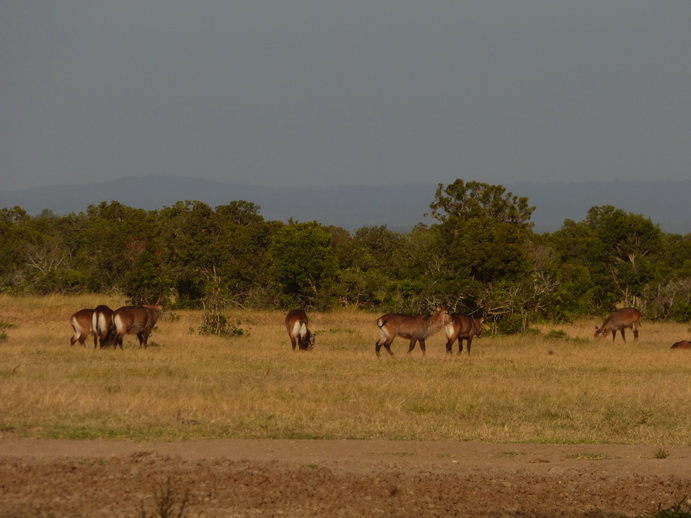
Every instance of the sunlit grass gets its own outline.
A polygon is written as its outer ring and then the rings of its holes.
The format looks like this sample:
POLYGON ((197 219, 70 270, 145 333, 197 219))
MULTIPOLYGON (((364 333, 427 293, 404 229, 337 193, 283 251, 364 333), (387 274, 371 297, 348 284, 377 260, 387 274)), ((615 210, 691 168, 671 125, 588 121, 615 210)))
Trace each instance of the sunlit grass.
POLYGON ((0 321, 17 324, 6 329, 8 338, 0 343, 0 435, 30 437, 177 439, 236 437, 254 438, 405 439, 502 441, 508 442, 690 444, 691 416, 686 408, 691 394, 691 353, 669 349, 672 343, 688 336, 688 325, 644 322, 639 342, 591 338, 595 321, 541 329, 539 335, 493 338, 489 332, 473 342, 473 355, 446 357, 442 333, 429 339, 426 358, 417 350, 406 356, 407 344, 399 338, 392 345, 397 357, 376 359, 373 346, 377 338, 376 314, 349 311, 311 314, 311 327, 318 335, 313 352, 292 352, 280 311, 232 311, 228 319, 239 322, 246 335, 229 339, 199 335, 201 315, 193 311, 166 312, 159 322, 147 350, 139 349, 133 336, 125 339, 125 351, 94 349, 90 339, 85 347, 69 345, 69 316, 78 309, 105 302, 115 309, 125 301, 110 297, 77 297, 15 298, 0 295, 0 321), (559 338, 545 339, 550 330, 560 330, 559 338))

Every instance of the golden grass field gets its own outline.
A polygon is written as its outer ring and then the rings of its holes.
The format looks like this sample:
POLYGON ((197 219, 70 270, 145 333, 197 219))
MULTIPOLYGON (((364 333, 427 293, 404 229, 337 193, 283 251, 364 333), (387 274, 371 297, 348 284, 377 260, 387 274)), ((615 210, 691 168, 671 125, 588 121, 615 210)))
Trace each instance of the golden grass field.
POLYGON ((672 343, 691 337, 689 325, 643 321, 638 342, 628 333, 628 341, 592 338, 594 327, 602 322, 600 318, 540 329, 540 335, 492 337, 488 331, 474 340, 472 355, 447 357, 443 332, 427 340, 427 355, 423 358, 419 348, 407 356, 407 340, 396 338, 392 347, 397 356, 376 358, 373 347, 379 333, 374 322, 379 314, 351 311, 310 314, 311 329, 317 332, 316 346, 312 352, 292 352, 281 311, 229 311, 226 315, 246 332, 244 336, 225 338, 199 335, 200 311, 166 311, 160 319, 146 349, 139 349, 135 336, 126 337, 124 350, 94 349, 91 336, 85 346, 70 346, 70 315, 79 309, 104 303, 114 309, 124 304, 124 298, 104 296, 55 296, 18 298, 1 295, 0 318, 6 337, 0 341, 0 437, 169 439, 218 438, 426 439, 459 441, 691 445, 691 351, 669 349, 672 343), (563 331, 567 338, 547 338, 549 330, 563 331))

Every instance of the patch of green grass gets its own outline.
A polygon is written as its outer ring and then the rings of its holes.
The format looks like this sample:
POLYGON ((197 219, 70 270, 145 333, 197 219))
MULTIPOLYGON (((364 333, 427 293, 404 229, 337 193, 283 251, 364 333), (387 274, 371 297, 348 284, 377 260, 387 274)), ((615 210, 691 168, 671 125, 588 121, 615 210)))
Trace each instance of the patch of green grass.
POLYGON ((189 488, 184 489, 176 487, 168 477, 165 484, 161 484, 154 490, 151 504, 147 505, 144 500, 140 501, 140 511, 139 516, 142 518, 183 518, 188 515, 187 510, 190 498, 190 492, 189 488))
POLYGON ((660 449, 656 450, 655 455, 654 455, 656 459, 665 459, 669 457, 669 451, 664 448, 658 448, 660 449))
POLYGON ((571 459, 596 461, 603 460, 608 460, 616 458, 615 457, 600 453, 578 453, 576 454, 569 455, 565 458, 571 459))
POLYGON ((658 507, 658 511, 649 515, 654 518, 691 518, 691 502, 688 496, 684 496, 680 501, 667 508, 658 507))
POLYGON ((16 374, 20 366, 20 364, 10 368, 4 369, 0 369, 0 377, 10 377, 16 374))
POLYGON ((17 327, 17 324, 10 323, 2 321, 0 321, 0 340, 4 340, 8 339, 8 336, 4 329, 14 328, 17 327))
POLYGON ((569 340, 569 336, 568 335, 565 331, 561 330, 550 330, 545 336, 546 339, 551 340, 569 340))

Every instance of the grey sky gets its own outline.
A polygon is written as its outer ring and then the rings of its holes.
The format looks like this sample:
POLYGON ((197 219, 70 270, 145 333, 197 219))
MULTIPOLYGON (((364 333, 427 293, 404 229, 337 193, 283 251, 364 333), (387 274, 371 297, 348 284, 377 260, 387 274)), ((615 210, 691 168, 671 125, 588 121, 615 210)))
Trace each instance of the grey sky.
POLYGON ((492 183, 609 180, 682 180, 691 176, 691 2, 636 0, 472 0, 253 0, 229 1, 58 0, 49 2, 0 0, 0 189, 101 181, 129 176, 177 175, 260 185, 380 185, 390 183, 448 183, 458 177, 492 183))

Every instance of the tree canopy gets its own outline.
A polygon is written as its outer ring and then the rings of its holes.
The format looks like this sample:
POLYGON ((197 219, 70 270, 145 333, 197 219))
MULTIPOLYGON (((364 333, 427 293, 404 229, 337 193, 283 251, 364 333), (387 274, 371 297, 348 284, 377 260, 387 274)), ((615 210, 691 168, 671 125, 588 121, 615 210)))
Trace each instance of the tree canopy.
POLYGON ((396 232, 384 226, 362 227, 353 232, 316 222, 266 221, 256 203, 240 200, 213 208, 202 202, 186 200, 155 211, 143 211, 114 202, 91 205, 84 212, 60 216, 47 211, 33 217, 20 207, 0 209, 0 291, 8 293, 51 293, 122 292, 137 303, 161 298, 178 307, 201 307, 212 290, 216 301, 259 308, 299 306, 326 309, 342 306, 426 314, 440 303, 452 310, 483 314, 502 331, 521 330, 537 319, 563 320, 586 314, 604 314, 618 306, 633 305, 645 310, 647 318, 691 319, 691 235, 664 234, 650 219, 608 205, 592 207, 581 221, 566 220, 556 233, 534 234, 531 219, 534 209, 525 198, 517 197, 503 187, 459 179, 447 186, 440 184, 430 205, 433 225, 419 225, 408 232, 396 232))

